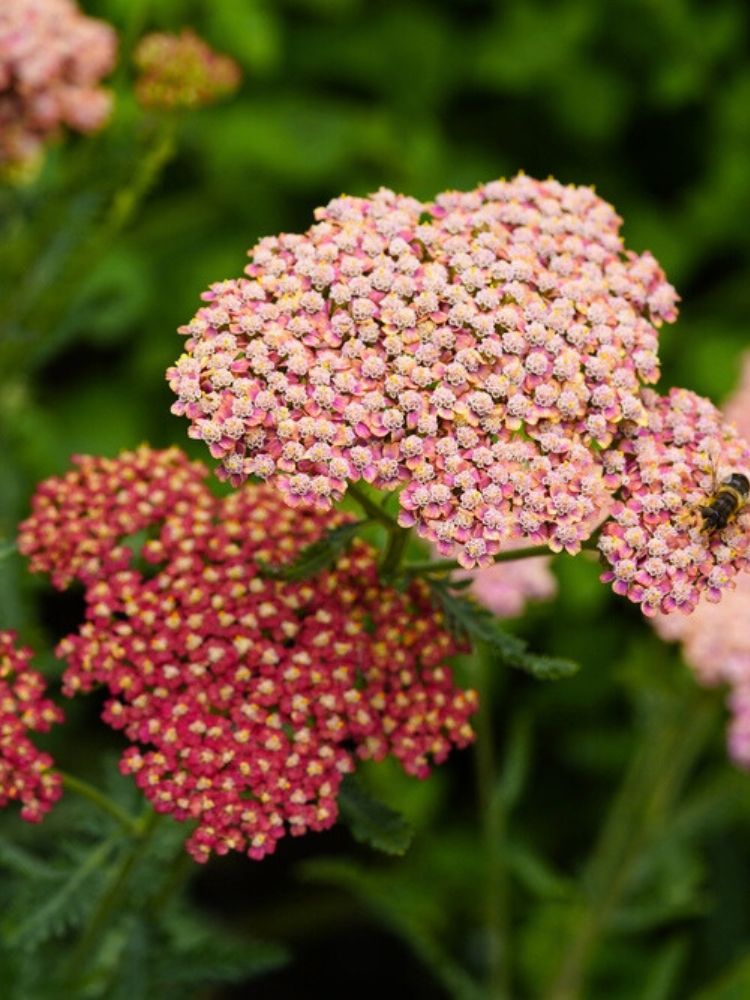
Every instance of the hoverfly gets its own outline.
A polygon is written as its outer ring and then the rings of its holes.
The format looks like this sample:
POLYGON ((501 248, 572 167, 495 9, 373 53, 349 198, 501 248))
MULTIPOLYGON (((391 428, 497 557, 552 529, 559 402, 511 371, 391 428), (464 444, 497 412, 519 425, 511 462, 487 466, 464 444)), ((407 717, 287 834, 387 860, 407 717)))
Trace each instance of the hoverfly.
POLYGON ((705 471, 710 473, 711 479, 710 492, 705 480, 701 485, 706 494, 704 498, 690 504, 678 515, 678 522, 686 527, 691 526, 706 535, 713 535, 724 530, 737 516, 750 498, 750 480, 746 474, 737 471, 720 473, 716 454, 707 454, 706 458, 705 471))
POLYGON ((750 481, 744 473, 733 472, 721 480, 714 474, 714 483, 711 496, 707 503, 702 504, 697 508, 703 522, 701 530, 709 534, 723 530, 745 505, 750 495, 750 481))

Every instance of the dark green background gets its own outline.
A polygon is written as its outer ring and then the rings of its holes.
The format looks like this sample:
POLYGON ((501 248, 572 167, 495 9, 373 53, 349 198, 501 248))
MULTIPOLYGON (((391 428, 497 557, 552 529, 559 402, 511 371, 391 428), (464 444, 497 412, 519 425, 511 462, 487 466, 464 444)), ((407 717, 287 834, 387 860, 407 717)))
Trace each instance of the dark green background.
MULTIPOLYGON (((177 152, 133 221, 86 260, 86 233, 147 153, 158 125, 133 105, 127 66, 117 74, 118 112, 110 130, 98 140, 70 140, 51 151, 39 179, 24 189, 0 189, 2 296, 12 304, 25 295, 19 314, 0 307, 0 464, 0 538, 11 538, 36 480, 65 469, 71 452, 113 453, 141 442, 186 444, 186 422, 171 416, 163 371, 182 350, 176 327, 191 318, 208 283, 242 273, 247 249, 263 234, 307 229, 315 206, 342 192, 365 194, 383 185, 421 197, 519 171, 594 187, 620 211, 629 248, 653 251, 682 296, 681 317, 662 337, 663 385, 684 385, 721 402, 736 380, 750 312, 750 8, 740 0, 540 0, 439 2, 340 0, 90 0, 85 9, 133 32, 191 26, 242 65, 245 79, 238 97, 180 120, 177 152)), ((580 929, 597 875, 571 890, 629 762, 640 753, 640 801, 616 821, 625 833, 640 825, 624 894, 598 934, 587 997, 726 1000, 750 996, 750 780, 725 763, 720 696, 696 694, 675 652, 658 644, 638 614, 599 585, 595 564, 559 559, 560 599, 517 624, 536 648, 578 658, 583 668, 574 679, 545 687, 523 676, 494 675, 493 722, 500 768, 509 734, 529 730, 528 761, 508 819, 514 997, 541 997, 565 942, 580 929), (716 713, 707 744, 684 777, 678 802, 648 799, 668 768, 669 739, 692 734, 692 713, 716 713)), ((196 880, 196 899, 234 926, 286 942, 295 957, 291 964, 252 985, 256 997, 443 996, 458 988, 451 976, 453 959, 481 976, 487 952, 483 896, 486 879, 472 780, 472 754, 455 757, 426 785, 400 778, 390 766, 371 771, 373 786, 417 823, 417 843, 406 860, 390 862, 354 845, 345 830, 282 844, 276 856, 260 865, 238 858, 213 862, 196 880), (299 879, 301 860, 326 856, 337 864, 318 867, 316 884, 299 879)), ((77 598, 53 596, 14 555, 0 564, 0 626, 17 626, 52 668, 51 645, 76 620, 77 598)), ((79 720, 79 745, 95 747, 94 708, 79 720)))

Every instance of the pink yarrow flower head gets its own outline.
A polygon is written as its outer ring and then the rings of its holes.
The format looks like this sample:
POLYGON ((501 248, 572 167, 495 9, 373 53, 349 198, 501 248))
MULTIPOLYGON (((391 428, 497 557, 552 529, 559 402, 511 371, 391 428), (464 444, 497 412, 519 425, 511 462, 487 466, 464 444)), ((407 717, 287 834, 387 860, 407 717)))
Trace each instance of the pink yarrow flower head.
POLYGON ((726 420, 734 425, 741 436, 750 441, 750 353, 746 353, 741 360, 739 383, 734 392, 723 408, 726 420))
MULTIPOLYGON (((699 681, 707 686, 726 685, 730 688, 729 706, 733 716, 728 735, 729 754, 740 767, 750 769, 750 634, 748 615, 750 604, 750 574, 742 573, 737 576, 736 588, 724 594, 720 603, 701 603, 690 616, 657 614, 653 620, 655 630, 664 640, 681 642, 683 659, 694 671, 699 681)), ((723 409, 726 418, 746 437, 750 436, 750 356, 745 356, 740 384, 723 409)))
POLYGON ((110 111, 111 96, 100 87, 100 81, 114 66, 116 50, 116 34, 107 23, 84 16, 72 0, 4 0, 0 6, 0 164, 23 161, 33 156, 48 139, 63 127, 83 132, 94 132, 105 123, 110 111))
POLYGON ((189 109, 213 103, 235 91, 241 81, 241 73, 237 64, 230 57, 216 53, 193 31, 186 29, 179 35, 155 33, 144 36, 135 50, 134 61, 141 74, 136 83, 136 96, 144 107, 168 110, 183 108, 189 109))
POLYGON ((202 486, 195 490, 194 466, 178 453, 143 450, 114 460, 83 458, 70 476, 39 487, 43 500, 22 528, 22 539, 42 538, 34 551, 34 565, 52 572, 60 586, 72 577, 58 570, 62 552, 71 558, 85 584, 86 622, 58 646, 58 655, 67 660, 63 689, 70 695, 102 685, 109 693, 103 718, 130 741, 121 761, 158 811, 196 824, 187 846, 197 861, 235 849, 258 859, 272 852, 281 836, 326 829, 336 821, 338 789, 358 758, 396 757, 408 773, 420 777, 474 737, 468 720, 476 707, 476 694, 455 688, 446 658, 457 650, 421 582, 400 593, 379 582, 375 551, 358 540, 333 568, 311 581, 283 582, 262 575, 258 562, 283 563, 345 517, 337 512, 293 511, 267 486, 248 485, 222 500, 202 486), (134 506, 134 519, 150 537, 140 548, 140 560, 122 561, 122 508, 127 499, 134 506), (97 563, 85 562, 92 532, 65 511, 89 509, 104 538, 97 563), (130 481, 135 462, 148 485, 144 495, 123 492, 122 479, 130 481), (164 503, 164 492, 181 477, 186 496, 164 503), (48 510, 52 503, 59 509, 56 520, 48 510), (55 522, 56 534, 41 528, 55 522))
POLYGON ((643 393, 649 421, 645 427, 632 425, 615 448, 605 454, 605 466, 620 478, 622 484, 611 517, 602 530, 598 547, 611 568, 602 577, 616 592, 639 604, 646 615, 692 612, 703 595, 710 602, 718 601, 723 593, 734 586, 736 574, 750 569, 748 525, 745 508, 731 514, 725 526, 710 531, 701 510, 711 505, 719 483, 736 473, 750 478, 750 448, 710 402, 686 390, 675 389, 663 398, 648 390, 643 393))
POLYGON ((45 682, 40 673, 28 667, 32 652, 27 648, 17 646, 14 632, 0 629, 0 809, 12 802, 20 802, 22 818, 29 822, 39 822, 62 795, 62 784, 60 776, 52 770, 53 762, 49 755, 39 750, 28 737, 27 732, 47 732, 52 724, 63 721, 62 712, 53 702, 44 697, 45 682))
POLYGON ((576 552, 609 494, 598 449, 609 446, 624 421, 646 424, 639 384, 658 379, 657 326, 676 317, 676 296, 653 257, 626 251, 619 233, 620 218, 593 190, 519 176, 464 192, 447 192, 426 203, 384 189, 367 198, 341 196, 316 212, 316 222, 305 234, 263 238, 251 251, 246 277, 214 284, 203 296, 206 304, 184 328, 187 350, 167 375, 177 398, 173 411, 190 419, 190 436, 204 441, 220 464, 219 475, 238 485, 252 474, 273 483, 289 504, 329 509, 351 482, 365 481, 385 490, 400 489, 401 522, 468 568, 489 564, 494 554, 516 539, 549 544, 551 550, 576 552))
POLYGON ((748 608, 750 604, 750 574, 742 573, 737 579, 737 587, 723 596, 720 603, 701 603, 690 616, 657 614, 653 620, 654 627, 662 639, 681 642, 683 659, 694 671, 699 681, 707 686, 728 685, 730 691, 728 700, 732 718, 728 734, 729 755, 737 765, 750 770, 750 633, 748 629, 748 608))

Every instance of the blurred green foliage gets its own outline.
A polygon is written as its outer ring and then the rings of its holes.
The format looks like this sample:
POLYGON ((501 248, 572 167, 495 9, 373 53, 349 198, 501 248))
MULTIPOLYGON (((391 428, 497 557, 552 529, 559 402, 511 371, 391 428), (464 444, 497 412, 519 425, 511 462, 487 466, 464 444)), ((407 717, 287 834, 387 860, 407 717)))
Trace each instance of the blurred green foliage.
MULTIPOLYGON (((742 0, 89 0, 85 8, 122 29, 125 56, 134 39, 145 30, 191 27, 242 64, 245 79, 240 95, 179 121, 173 154, 161 174, 147 166, 161 142, 165 159, 173 153, 162 124, 138 112, 125 61, 116 75, 117 114, 109 130, 93 140, 68 140, 50 151, 39 178, 25 187, 0 189, 0 545, 12 537, 35 481, 65 468, 77 450, 113 454, 146 438, 153 444, 186 443, 184 422, 170 415, 163 370, 181 352, 176 328, 194 315, 200 292, 212 281, 241 273, 246 251, 261 235, 310 225, 313 207, 344 191, 360 195, 384 185, 423 197, 521 170, 596 187, 625 219, 624 233, 631 249, 652 249, 683 297, 681 319, 663 333, 664 385, 682 384, 719 401, 733 387, 750 315, 750 8, 742 0), (137 214, 115 195, 140 177, 146 200, 137 214)), ((191 891, 195 905, 249 937, 275 938, 293 954, 292 964, 252 984, 253 997, 356 996, 387 989, 393 997, 492 996, 473 984, 495 966, 496 995, 558 999, 579 995, 570 977, 571 954, 590 976, 581 995, 618 1000, 743 1000, 750 995, 750 777, 735 773, 725 761, 721 696, 697 690, 674 651, 661 646, 635 612, 597 583, 597 567, 585 558, 557 560, 561 598, 553 606, 535 608, 517 626, 536 650, 571 658, 583 666, 575 678, 548 685, 489 666, 484 763, 494 778, 489 794, 474 795, 471 753, 459 754, 424 785, 389 767, 366 768, 367 783, 391 806, 404 812, 416 833, 406 858, 378 858, 340 831, 287 844, 260 866, 239 857, 215 862, 201 871, 191 891)), ((53 642, 76 621, 76 598, 53 596, 14 555, 0 563, 0 626, 18 627, 53 672, 53 642)), ((119 742, 94 726, 95 711, 73 711, 81 746, 55 748, 97 778, 98 755, 119 742)), ((21 824, 5 818, 9 838, 21 837, 21 824)))

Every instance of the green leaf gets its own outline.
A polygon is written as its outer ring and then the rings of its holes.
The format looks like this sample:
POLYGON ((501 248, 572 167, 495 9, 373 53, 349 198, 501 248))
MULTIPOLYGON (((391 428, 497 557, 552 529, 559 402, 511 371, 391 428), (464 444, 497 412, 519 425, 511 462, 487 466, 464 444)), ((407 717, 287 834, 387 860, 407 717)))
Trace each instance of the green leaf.
POLYGON ((333 885, 351 893, 365 905, 376 919, 403 940, 445 988, 448 994, 458 1000, 483 1000, 487 995, 463 967, 458 964, 440 940, 438 929, 430 918, 431 908, 426 906, 424 897, 404 874, 401 867, 388 871, 369 871, 351 860, 342 858, 325 858, 306 862, 302 868, 303 877, 314 882, 333 885))
POLYGON ((172 989, 181 984, 188 984, 192 987, 204 984, 240 982, 278 968, 287 962, 287 952, 279 945, 256 941, 230 940, 223 936, 216 935, 193 943, 190 947, 173 955, 172 962, 166 963, 157 977, 157 984, 172 989))
POLYGON ((175 990, 176 986, 190 985, 191 989, 198 985, 208 985, 216 983, 238 982, 278 968, 287 962, 288 956, 286 950, 276 943, 238 936, 226 928, 209 922, 193 911, 181 907, 164 916, 165 928, 168 940, 157 950, 153 984, 159 987, 154 995, 185 996, 184 990, 175 990))
POLYGON ((646 932, 711 913, 711 901, 709 896, 696 894, 688 898, 664 899, 649 900, 620 907, 612 917, 610 925, 614 932, 629 935, 646 932))
POLYGON ((33 949, 50 938, 59 935, 72 926, 78 925, 91 901, 91 890, 99 883, 102 870, 112 849, 123 838, 119 832, 86 853, 81 863, 74 868, 61 886, 52 895, 47 888, 38 905, 25 907, 29 916, 9 933, 9 944, 33 949))
POLYGON ((0 560, 7 558, 17 552, 17 542, 12 542, 8 543, 4 542, 0 542, 0 560))
POLYGON ((689 949, 687 937, 682 935, 669 941, 660 949, 651 963, 644 981, 639 1000, 669 1000, 679 995, 675 988, 682 972, 689 954, 689 949))
POLYGON ((580 668, 578 663, 564 658, 528 653, 518 667, 539 680, 558 680, 567 678, 576 674, 580 668))
POLYGON ((333 565, 349 546, 363 526, 369 523, 368 519, 354 522, 348 522, 333 529, 314 542, 302 549, 291 563, 285 565, 261 564, 262 575, 273 579, 287 581, 300 581, 316 575, 333 565))
POLYGON ((574 888, 574 883, 555 871, 550 864, 527 845, 520 841, 514 842, 510 841, 505 848, 505 860, 509 871, 527 891, 537 898, 547 900, 565 900, 571 898, 574 888))
POLYGON ((740 959, 715 981, 699 993, 695 995, 694 1000, 746 1000, 750 993, 750 955, 746 954, 740 959))
POLYGON ((341 786, 338 801, 342 820, 346 823, 355 839, 387 854, 400 856, 406 853, 412 841, 414 829, 404 816, 370 795, 359 780, 354 775, 348 775, 341 786))
POLYGON ((523 713, 512 723, 503 756, 503 767, 493 792, 493 804, 500 805, 507 813, 516 805, 525 786, 529 768, 531 749, 531 739, 529 717, 523 713))
MULTIPOLYGON (((125 937, 121 947, 114 976, 110 977, 106 995, 108 1000, 130 1000, 137 997, 149 997, 155 995, 149 990, 151 969, 150 954, 150 929, 145 921, 131 915, 125 923, 125 937)), ((105 950, 100 947, 99 955, 105 950)))
POLYGON ((35 880, 52 881, 60 879, 63 874, 60 869, 37 857, 18 845, 0 836, 0 866, 9 870, 27 880, 35 880))
POLYGON ((461 640, 485 643, 493 653, 507 665, 528 673, 539 680, 557 680, 572 676, 580 667, 571 660, 530 653, 524 640, 504 630, 499 619, 472 597, 457 594, 451 581, 439 579, 428 579, 429 584, 435 601, 443 612, 447 628, 461 640))

